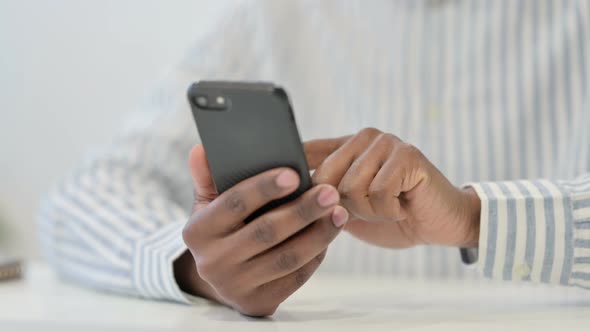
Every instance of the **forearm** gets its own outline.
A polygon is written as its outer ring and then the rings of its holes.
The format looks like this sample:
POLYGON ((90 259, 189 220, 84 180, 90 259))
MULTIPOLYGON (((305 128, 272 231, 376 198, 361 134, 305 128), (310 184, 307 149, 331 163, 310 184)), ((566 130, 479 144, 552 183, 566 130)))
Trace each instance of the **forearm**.
MULTIPOLYGON (((170 178, 174 176, 169 165, 162 167, 149 155, 142 153, 145 142, 141 137, 132 137, 116 143, 111 149, 80 167, 78 171, 65 178, 47 197, 43 205, 39 218, 43 250, 50 262, 62 277, 90 287, 141 297, 190 302, 175 282, 172 266, 174 260, 186 251, 181 235, 182 229, 188 218, 188 212, 169 194, 175 191, 170 185, 170 178)), ((185 164, 186 153, 177 153, 167 140, 160 138, 159 144, 150 146, 156 150, 166 151, 169 164, 185 164)))

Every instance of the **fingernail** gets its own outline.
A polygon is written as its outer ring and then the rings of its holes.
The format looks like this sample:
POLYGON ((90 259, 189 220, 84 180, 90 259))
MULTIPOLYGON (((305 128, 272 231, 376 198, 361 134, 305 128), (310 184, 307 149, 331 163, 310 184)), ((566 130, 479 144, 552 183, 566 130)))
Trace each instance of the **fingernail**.
POLYGON ((337 203, 339 198, 336 190, 332 188, 323 188, 317 198, 318 204, 322 207, 327 207, 333 205, 337 203))
POLYGON ((347 210, 342 207, 338 206, 337 206, 332 213, 331 217, 333 222, 336 227, 342 227, 348 220, 349 216, 347 210))
POLYGON ((278 175, 276 179, 276 183, 279 187, 284 188, 288 188, 296 186, 298 183, 298 177, 297 175, 294 171, 288 170, 282 172, 278 175))

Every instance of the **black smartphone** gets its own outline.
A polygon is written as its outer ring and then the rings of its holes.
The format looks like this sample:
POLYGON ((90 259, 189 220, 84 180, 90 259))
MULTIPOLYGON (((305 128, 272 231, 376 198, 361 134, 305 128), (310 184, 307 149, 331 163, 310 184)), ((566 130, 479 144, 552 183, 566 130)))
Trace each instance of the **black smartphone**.
POLYGON ((258 210, 246 219, 246 223, 280 205, 295 199, 311 187, 311 180, 302 144, 288 96, 284 89, 271 83, 251 82, 200 81, 191 85, 188 91, 188 98, 196 125, 206 154, 217 191, 221 193, 244 180, 267 170, 279 167, 290 167, 300 175, 300 184, 297 190, 288 196, 271 202, 258 210))

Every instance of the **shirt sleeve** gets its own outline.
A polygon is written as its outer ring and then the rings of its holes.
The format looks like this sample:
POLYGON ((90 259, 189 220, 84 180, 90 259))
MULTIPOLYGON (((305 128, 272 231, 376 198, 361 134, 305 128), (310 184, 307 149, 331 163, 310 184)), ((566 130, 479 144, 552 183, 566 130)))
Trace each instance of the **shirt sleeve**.
POLYGON ((170 142, 159 141, 157 148, 149 145, 152 141, 146 138, 129 137, 123 142, 117 142, 108 152, 93 160, 86 163, 60 183, 43 202, 39 219, 43 252, 49 262, 63 278, 91 287, 113 292, 149 298, 171 300, 188 303, 190 298, 182 293, 174 280, 172 262, 186 250, 182 240, 181 231, 188 217, 186 209, 169 195, 173 187, 166 180, 170 170, 157 169, 156 165, 147 154, 153 149, 166 151, 165 158, 172 164, 178 165, 187 153, 185 148, 176 147, 170 142))
POLYGON ((192 202, 192 183, 187 166, 187 156, 192 146, 198 142, 196 130, 186 98, 186 91, 190 84, 199 79, 258 79, 259 64, 265 61, 264 56, 255 53, 256 45, 250 36, 259 36, 259 12, 243 6, 234 10, 191 49, 186 57, 166 77, 126 123, 123 133, 105 148, 91 156, 54 188, 43 201, 38 218, 42 251, 47 260, 62 278, 88 287, 115 293, 145 298, 190 303, 196 302, 196 298, 182 292, 175 280, 173 268, 174 261, 187 250, 182 239, 181 232, 188 218, 192 202))
POLYGON ((484 276, 491 278, 507 280, 526 280, 536 282, 576 286, 590 288, 590 173, 569 181, 531 180, 474 183, 467 185, 474 188, 481 201, 481 218, 478 265, 484 276))

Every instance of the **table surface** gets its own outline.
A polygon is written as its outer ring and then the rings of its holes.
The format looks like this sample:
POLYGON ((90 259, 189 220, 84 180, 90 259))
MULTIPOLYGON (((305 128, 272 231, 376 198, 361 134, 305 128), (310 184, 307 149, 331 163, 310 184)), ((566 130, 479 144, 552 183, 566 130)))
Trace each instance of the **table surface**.
POLYGON ((0 283, 0 331, 78 331, 83 328, 85 332, 107 330, 122 331, 252 331, 324 331, 328 330, 357 331, 364 329, 368 331, 496 331, 500 328, 523 331, 590 331, 590 291, 582 289, 483 282, 444 282, 337 277, 322 275, 315 276, 299 291, 286 301, 272 318, 262 319, 249 318, 221 306, 210 304, 190 306, 130 298, 100 293, 59 282, 48 268, 41 264, 29 264, 25 280, 0 283))

